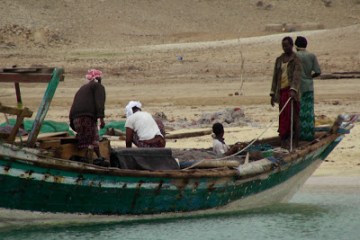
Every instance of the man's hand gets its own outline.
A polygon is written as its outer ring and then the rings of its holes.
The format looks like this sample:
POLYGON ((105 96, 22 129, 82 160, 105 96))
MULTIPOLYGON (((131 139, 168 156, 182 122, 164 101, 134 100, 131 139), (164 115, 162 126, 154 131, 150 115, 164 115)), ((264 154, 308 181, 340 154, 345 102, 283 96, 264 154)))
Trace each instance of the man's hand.
POLYGON ((272 107, 276 106, 275 105, 275 100, 274 95, 271 95, 271 99, 270 102, 272 107))
POLYGON ((293 90, 290 90, 290 97, 294 99, 295 100, 296 100, 297 94, 297 92, 293 90))
POLYGON ((101 129, 105 127, 105 123, 103 118, 100 118, 100 127, 101 129))
POLYGON ((134 133, 133 129, 132 129, 128 127, 126 127, 126 148, 131 148, 132 146, 133 139, 134 133))

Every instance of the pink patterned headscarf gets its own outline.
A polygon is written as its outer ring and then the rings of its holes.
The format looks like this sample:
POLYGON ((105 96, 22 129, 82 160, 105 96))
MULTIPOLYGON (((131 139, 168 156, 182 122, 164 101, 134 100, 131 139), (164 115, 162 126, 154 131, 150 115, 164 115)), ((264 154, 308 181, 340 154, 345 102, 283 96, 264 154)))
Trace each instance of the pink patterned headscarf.
POLYGON ((86 75, 86 79, 90 81, 92 81, 96 79, 97 77, 101 77, 102 76, 102 72, 99 70, 95 69, 92 69, 88 70, 88 71, 86 75))

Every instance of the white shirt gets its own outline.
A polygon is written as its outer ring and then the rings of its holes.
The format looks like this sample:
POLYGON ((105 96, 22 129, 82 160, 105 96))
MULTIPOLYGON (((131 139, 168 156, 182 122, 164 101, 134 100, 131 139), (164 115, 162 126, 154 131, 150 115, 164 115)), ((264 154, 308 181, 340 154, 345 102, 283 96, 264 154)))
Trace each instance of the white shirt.
POLYGON ((223 143, 217 139, 215 137, 213 140, 213 150, 216 155, 224 155, 229 149, 229 147, 224 143, 223 143))
POLYGON ((127 118, 125 125, 126 128, 130 128, 134 130, 134 131, 138 136, 140 141, 141 140, 148 140, 152 139, 157 135, 163 136, 162 135, 158 126, 152 116, 152 115, 147 112, 139 111, 138 111, 133 114, 127 118))

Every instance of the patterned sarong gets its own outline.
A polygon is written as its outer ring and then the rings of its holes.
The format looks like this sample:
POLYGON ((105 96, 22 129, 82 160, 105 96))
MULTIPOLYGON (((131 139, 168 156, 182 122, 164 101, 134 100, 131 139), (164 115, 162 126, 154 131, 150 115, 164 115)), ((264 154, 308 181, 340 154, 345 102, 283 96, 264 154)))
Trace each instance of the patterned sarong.
POLYGON ((155 138, 148 140, 139 140, 138 134, 134 133, 133 138, 133 142, 137 147, 142 148, 161 148, 165 147, 165 141, 163 137, 159 136, 155 136, 155 138))
POLYGON ((314 138, 314 127, 315 123, 314 106, 314 93, 311 91, 307 92, 302 93, 300 108, 300 139, 306 141, 312 141, 314 138))
POLYGON ((76 133, 76 137, 78 141, 78 148, 82 149, 87 148, 90 146, 93 147, 99 147, 99 137, 98 130, 96 124, 96 123, 93 118, 87 116, 83 116, 77 118, 73 120, 75 130, 77 134, 76 133))
MULTIPOLYGON (((289 102, 283 111, 279 116, 279 130, 278 128, 279 135, 282 140, 285 140, 289 138, 291 134, 291 101, 289 101, 289 102)), ((299 130, 299 102, 295 101, 293 101, 293 108, 294 106, 293 115, 293 136, 294 138, 298 138, 299 130)), ((286 87, 288 88, 281 89, 280 92, 279 111, 282 111, 281 110, 288 100, 290 96, 290 87, 286 87)))
POLYGON ((164 137, 158 136, 156 136, 152 139, 143 141, 139 140, 139 138, 135 131, 133 135, 133 142, 137 147, 142 148, 161 148, 165 147, 166 143, 165 138, 164 140, 165 134, 165 129, 164 125, 161 120, 162 119, 156 118, 154 118, 155 121, 158 126, 161 133, 164 137))

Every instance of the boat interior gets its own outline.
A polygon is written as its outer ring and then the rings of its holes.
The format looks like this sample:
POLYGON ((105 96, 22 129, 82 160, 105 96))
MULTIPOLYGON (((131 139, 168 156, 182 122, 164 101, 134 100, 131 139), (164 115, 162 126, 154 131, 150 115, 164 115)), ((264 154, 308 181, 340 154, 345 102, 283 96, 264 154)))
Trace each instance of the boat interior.
MULTIPOLYGON (((249 162, 271 157, 280 158, 289 154, 289 150, 281 148, 279 138, 275 137, 248 142, 236 143, 242 146, 238 153, 227 157, 222 157, 216 156, 210 148, 206 149, 145 148, 127 148, 123 147, 113 148, 111 142, 108 138, 115 138, 112 136, 104 137, 100 140, 100 151, 102 155, 108 163, 107 166, 124 169, 151 170, 171 170, 189 168, 199 168, 234 167, 249 162), (197 164, 200 160, 202 164, 197 164)), ((34 148, 41 149, 43 154, 53 158, 81 162, 89 164, 94 164, 95 154, 91 157, 86 157, 86 150, 77 148, 77 140, 75 136, 71 136, 68 132, 39 133, 36 139, 34 148)), ((32 141, 29 134, 25 132, 22 126, 23 119, 32 117, 32 112, 27 108, 20 109, 16 107, 11 107, 3 106, 0 102, 0 112, 9 115, 14 115, 17 123, 13 126, 4 126, 0 127, 0 141, 16 145, 22 147, 29 147, 32 141)), ((298 147, 294 151, 300 150, 319 141, 322 137, 326 135, 327 131, 321 131, 316 133, 316 138, 313 142, 300 141, 298 147)), ((116 141, 121 141, 121 137, 116 141)))

